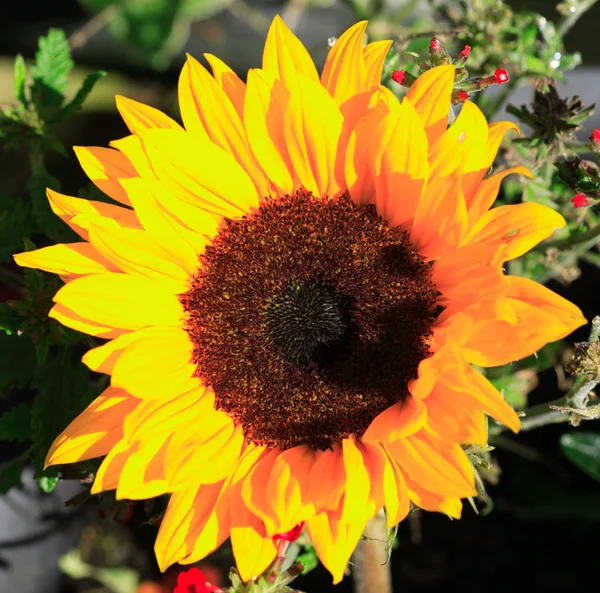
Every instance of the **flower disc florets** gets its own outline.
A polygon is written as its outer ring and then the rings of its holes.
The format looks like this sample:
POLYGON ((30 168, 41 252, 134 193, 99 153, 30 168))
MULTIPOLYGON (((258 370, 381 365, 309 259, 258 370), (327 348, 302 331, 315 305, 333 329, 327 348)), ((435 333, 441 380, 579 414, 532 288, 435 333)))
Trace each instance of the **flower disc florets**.
POLYGON ((405 231, 387 226, 371 205, 358 206, 346 196, 334 199, 319 199, 301 190, 293 195, 267 201, 250 215, 237 220, 228 220, 203 257, 202 267, 193 280, 190 290, 180 298, 188 315, 187 330, 194 346, 193 359, 199 378, 215 391, 216 405, 243 426, 245 435, 253 442, 286 449, 301 444, 324 449, 352 434, 360 436, 379 413, 408 395, 407 383, 416 377, 418 363, 428 356, 428 343, 436 302, 436 290, 431 280, 429 265, 412 247, 405 231))

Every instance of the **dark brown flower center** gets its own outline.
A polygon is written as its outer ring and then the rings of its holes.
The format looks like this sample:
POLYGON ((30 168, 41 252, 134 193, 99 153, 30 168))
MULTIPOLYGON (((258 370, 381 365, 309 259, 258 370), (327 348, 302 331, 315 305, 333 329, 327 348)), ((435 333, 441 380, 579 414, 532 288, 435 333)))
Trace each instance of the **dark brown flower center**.
POLYGON ((407 383, 416 377, 419 362, 427 357, 437 292, 432 281, 429 264, 411 247, 407 231, 388 227, 372 205, 358 207, 346 195, 336 199, 319 199, 301 190, 293 195, 266 201, 260 208, 240 220, 225 220, 221 230, 202 258, 201 268, 181 299, 188 316, 186 328, 194 345, 193 357, 198 377, 215 391, 216 405, 241 424, 248 439, 256 443, 285 449, 303 444, 322 450, 352 434, 360 437, 373 419, 386 408, 408 396, 407 383))

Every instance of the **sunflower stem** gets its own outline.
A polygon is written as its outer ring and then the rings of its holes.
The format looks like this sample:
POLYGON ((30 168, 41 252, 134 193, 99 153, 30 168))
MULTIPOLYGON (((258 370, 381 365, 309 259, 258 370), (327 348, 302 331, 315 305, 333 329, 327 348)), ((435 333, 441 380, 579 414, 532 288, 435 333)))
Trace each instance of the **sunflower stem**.
POLYGON ((360 541, 353 555, 352 561, 353 567, 352 571, 354 582, 354 593, 392 593, 391 565, 388 561, 388 553, 387 546, 388 536, 385 515, 381 511, 368 521, 363 534, 365 538, 360 541))

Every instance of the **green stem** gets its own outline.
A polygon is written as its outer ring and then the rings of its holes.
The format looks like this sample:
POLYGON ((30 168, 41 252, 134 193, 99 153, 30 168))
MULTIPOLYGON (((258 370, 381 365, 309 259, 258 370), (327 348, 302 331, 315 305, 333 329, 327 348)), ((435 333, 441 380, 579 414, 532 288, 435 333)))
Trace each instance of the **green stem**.
POLYGON ((600 224, 582 233, 575 233, 566 238, 547 241, 541 244, 536 250, 545 250, 551 247, 559 249, 567 249, 578 244, 595 239, 600 238, 600 224))
POLYGON ((562 39, 566 35, 581 17, 586 12, 599 0, 584 0, 577 6, 575 6, 576 10, 568 15, 558 24, 557 33, 562 39))

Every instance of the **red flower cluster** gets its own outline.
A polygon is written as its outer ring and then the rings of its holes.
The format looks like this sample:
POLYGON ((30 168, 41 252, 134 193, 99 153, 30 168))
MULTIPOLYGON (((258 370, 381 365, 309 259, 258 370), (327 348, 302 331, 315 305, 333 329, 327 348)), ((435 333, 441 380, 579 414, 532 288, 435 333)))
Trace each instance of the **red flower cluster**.
POLYGON ((584 207, 588 205, 588 199, 586 195, 582 193, 578 193, 571 200, 575 208, 579 208, 584 207))
POLYGON ((204 573, 199 568, 192 568, 187 571, 179 573, 177 581, 177 585, 172 593, 211 593, 212 589, 207 583, 204 573))

